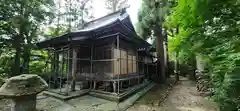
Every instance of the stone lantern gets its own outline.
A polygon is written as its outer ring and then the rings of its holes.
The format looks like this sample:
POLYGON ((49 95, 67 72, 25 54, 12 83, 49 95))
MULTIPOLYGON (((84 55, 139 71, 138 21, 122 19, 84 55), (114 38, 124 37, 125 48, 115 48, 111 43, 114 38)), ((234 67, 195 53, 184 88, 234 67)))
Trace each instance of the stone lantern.
POLYGON ((5 84, 4 83, 0 89, 0 98, 12 99, 11 107, 11 111, 36 111, 36 96, 41 92, 47 89, 48 86, 46 82, 42 78, 37 75, 25 74, 17 76, 11 78, 7 80, 5 84))

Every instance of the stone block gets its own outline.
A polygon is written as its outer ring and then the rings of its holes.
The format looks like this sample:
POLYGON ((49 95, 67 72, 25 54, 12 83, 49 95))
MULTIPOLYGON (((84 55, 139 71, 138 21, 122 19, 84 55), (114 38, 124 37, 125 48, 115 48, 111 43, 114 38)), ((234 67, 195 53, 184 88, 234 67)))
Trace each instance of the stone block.
POLYGON ((11 111, 35 111, 36 109, 36 98, 37 94, 47 89, 48 86, 46 82, 42 78, 37 75, 28 74, 24 74, 22 75, 16 76, 8 79, 2 86, 0 89, 0 97, 3 98, 11 99, 12 100, 11 107, 11 111))

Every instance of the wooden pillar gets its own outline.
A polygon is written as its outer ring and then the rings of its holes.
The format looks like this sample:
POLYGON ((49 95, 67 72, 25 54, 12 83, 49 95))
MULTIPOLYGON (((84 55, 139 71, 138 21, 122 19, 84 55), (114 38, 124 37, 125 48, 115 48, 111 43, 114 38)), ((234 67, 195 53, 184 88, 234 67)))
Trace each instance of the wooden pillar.
POLYGON ((116 81, 113 81, 113 92, 116 93, 116 81))
POLYGON ((156 82, 160 81, 158 80, 159 78, 158 72, 159 74, 158 69, 158 63, 155 64, 156 72, 156 79, 155 77, 156 82))
POLYGON ((128 81, 129 83, 129 87, 131 84, 131 79, 129 79, 128 81))
POLYGON ((70 46, 68 46, 67 57, 66 58, 67 62, 66 60, 67 64, 66 62, 67 66, 66 70, 67 76, 67 86, 66 84, 67 88, 67 96, 69 93, 69 79, 70 69, 69 68, 70 64, 69 60, 70 50, 70 46))
POLYGON ((121 58, 119 44, 119 33, 117 36, 117 42, 118 56, 118 95, 120 93, 119 89, 120 90, 119 88, 120 84, 120 80, 119 76, 121 72, 120 69, 121 71, 120 67, 121 69, 120 62, 121 58))
POLYGON ((61 65, 61 69, 59 73, 60 73, 60 94, 62 91, 62 79, 64 78, 62 78, 64 71, 63 73, 64 69, 64 52, 63 48, 61 48, 61 52, 58 54, 62 53, 62 58, 60 58, 60 55, 59 58, 60 59, 62 60, 59 60, 59 61, 61 65))
POLYGON ((72 80, 71 87, 71 91, 75 91, 76 79, 76 72, 77 58, 77 53, 75 48, 72 48, 72 80))
POLYGON ((90 80, 90 89, 92 89, 92 85, 93 73, 93 62, 92 64, 93 58, 93 43, 91 46, 91 54, 90 63, 91 67, 90 71, 91 75, 92 78, 88 79, 90 80))
MULTIPOLYGON (((48 71, 52 72, 52 66, 53 66, 52 62, 52 58, 50 53, 50 49, 49 48, 47 49, 48 55, 48 59, 46 65, 46 71, 45 69, 46 73, 50 73, 48 71), (50 68, 49 70, 49 66, 48 61, 50 64, 50 68)), ((49 75, 48 79, 49 79, 48 83, 49 81, 48 86, 49 90, 51 87, 51 75, 49 75)))
POLYGON ((147 78, 150 79, 149 75, 148 64, 148 62, 146 66, 147 70, 146 68, 147 72, 147 78))
POLYGON ((53 70, 53 74, 54 72, 53 77, 54 88, 58 88, 59 87, 58 84, 59 83, 58 80, 58 71, 59 65, 58 67, 59 63, 59 58, 58 51, 56 50, 54 50, 54 58, 53 65, 54 63, 53 70))
MULTIPOLYGON (((139 70, 139 66, 137 62, 136 65, 137 70, 136 71, 138 75, 138 85, 140 82, 139 83, 140 80, 139 79, 140 75, 139 70)), ((136 53, 136 62, 138 59, 138 50, 136 53)))
POLYGON ((120 89, 121 89, 123 85, 123 81, 121 81, 120 84, 120 89))
POLYGON ((95 83, 93 85, 93 89, 96 89, 96 83, 97 81, 92 82, 95 83))
POLYGON ((53 50, 53 57, 51 61, 51 71, 53 75, 52 75, 50 79, 51 79, 51 84, 48 85, 52 85, 53 88, 55 88, 55 77, 56 63, 55 64, 56 56, 56 52, 54 48, 53 50))

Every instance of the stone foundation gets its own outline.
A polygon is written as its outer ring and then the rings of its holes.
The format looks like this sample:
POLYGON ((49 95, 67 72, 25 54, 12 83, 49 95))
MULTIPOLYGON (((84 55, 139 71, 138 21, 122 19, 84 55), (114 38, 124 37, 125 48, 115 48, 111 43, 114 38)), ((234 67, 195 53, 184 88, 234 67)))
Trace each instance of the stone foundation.
POLYGON ((31 95, 29 96, 25 96, 17 97, 13 99, 12 98, 11 104, 12 102, 11 107, 11 111, 36 111, 36 95, 31 95))

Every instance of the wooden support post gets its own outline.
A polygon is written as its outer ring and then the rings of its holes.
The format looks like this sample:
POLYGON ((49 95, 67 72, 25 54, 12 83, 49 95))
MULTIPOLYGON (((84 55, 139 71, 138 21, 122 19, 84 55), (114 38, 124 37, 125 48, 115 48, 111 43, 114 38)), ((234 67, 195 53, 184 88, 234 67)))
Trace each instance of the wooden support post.
POLYGON ((146 67, 147 69, 146 68, 147 71, 147 77, 149 80, 149 73, 148 66, 148 62, 146 67))
POLYGON ((53 88, 55 88, 55 82, 56 68, 56 52, 54 48, 53 53, 52 66, 51 65, 52 69, 52 75, 51 80, 52 78, 52 83, 50 85, 52 84, 53 88))
MULTIPOLYGON (((93 77, 93 62, 92 64, 93 56, 93 43, 91 46, 91 56, 90 60, 91 70, 90 68, 91 77, 93 77)), ((92 78, 88 79, 90 80, 90 89, 92 89, 92 78)))
MULTIPOLYGON (((139 78, 140 76, 138 62, 136 65, 138 76, 138 85, 139 83, 139 78)), ((139 57, 138 56, 138 52, 136 52, 136 56, 137 54, 136 58, 137 62, 139 57)))
POLYGON ((58 82, 59 70, 59 61, 60 63, 59 58, 59 52, 57 51, 55 51, 56 56, 55 61, 55 83, 58 84, 59 80, 58 82))
POLYGON ((113 81, 113 92, 116 93, 116 81, 113 81))
POLYGON ((96 89, 96 81, 94 81, 93 88, 94 89, 96 89))
MULTIPOLYGON (((49 59, 50 61, 51 66, 50 64, 51 67, 50 71, 51 69, 50 73, 52 70, 52 61, 50 51, 50 49, 47 49, 48 53, 48 57, 47 63, 48 61, 49 59)), ((48 86, 49 90, 51 87, 50 88, 51 84, 51 75, 49 75, 48 79, 49 79, 48 83, 49 81, 48 86)), ((47 65, 46 67, 47 69, 46 68, 46 73, 49 73, 47 72, 48 70, 47 71, 48 68, 48 63, 45 64, 47 65)))
POLYGON ((120 84, 120 80, 119 76, 121 72, 120 69, 121 71, 120 67, 121 69, 120 62, 121 58, 119 44, 119 33, 117 36, 117 42, 118 56, 118 94, 120 94, 120 88, 119 90, 120 86, 119 88, 120 84))
POLYGON ((123 82, 122 80, 120 83, 120 90, 122 88, 123 82))
POLYGON ((75 91, 76 81, 76 67, 77 59, 76 61, 77 57, 77 53, 75 49, 73 47, 72 49, 72 78, 71 91, 75 91))
POLYGON ((131 79, 129 79, 129 86, 131 86, 131 79))
POLYGON ((67 73, 67 83, 66 88, 67 86, 67 96, 69 93, 69 81, 70 67, 69 57, 70 53, 70 45, 68 45, 68 50, 66 59, 67 61, 67 66, 66 71, 67 69, 66 73, 67 71, 66 75, 67 73))
POLYGON ((159 63, 154 64, 156 65, 156 71, 157 79, 156 79, 158 82, 157 78, 158 80, 160 75, 158 75, 158 66, 157 68, 158 64, 159 63))
MULTIPOLYGON (((64 64, 65 64, 65 59, 64 59, 65 53, 64 50, 62 50, 61 54, 62 53, 62 58, 61 59, 60 93, 61 93, 61 89, 62 89, 62 81, 64 77, 63 75, 64 75, 64 64), (63 78, 62 77, 63 77, 63 78)), ((63 49, 63 48, 62 48, 63 49)))
MULTIPOLYGON (((59 61, 61 60, 58 61, 61 63, 61 68, 59 73, 60 73, 59 81, 60 83, 59 82, 60 94, 62 91, 62 76, 63 72, 62 67, 63 69, 63 63, 62 65, 63 61, 59 61)), ((60 55, 59 58, 60 60, 60 55)))

